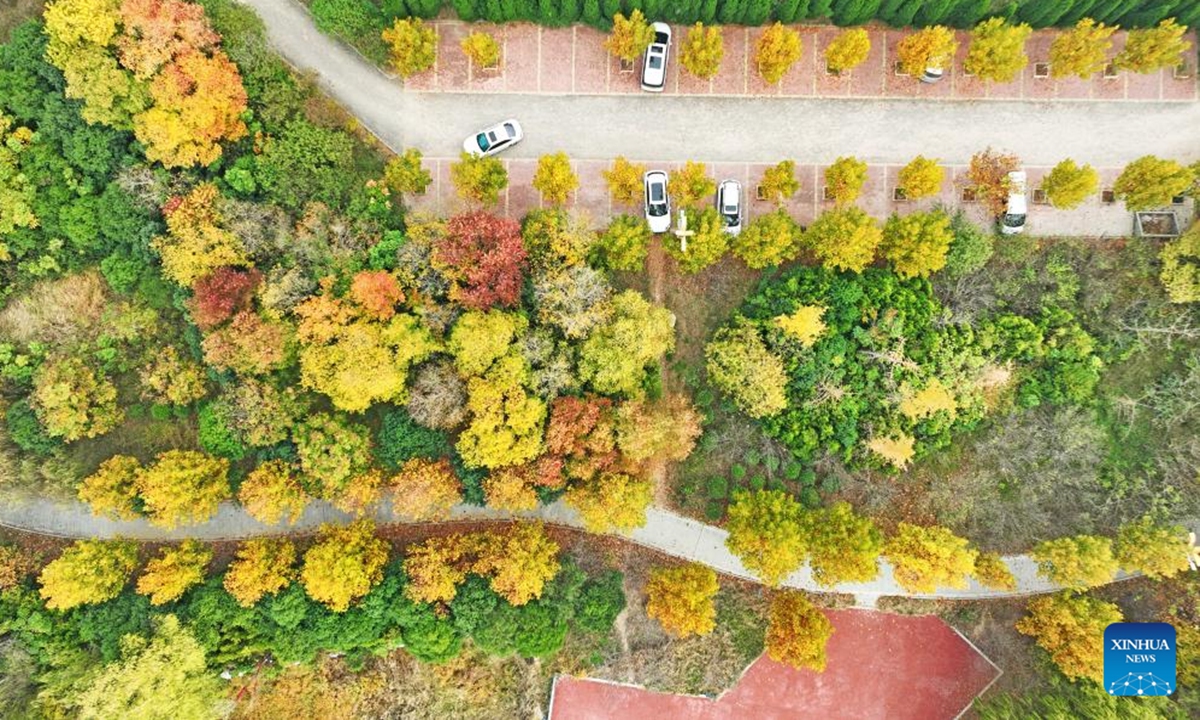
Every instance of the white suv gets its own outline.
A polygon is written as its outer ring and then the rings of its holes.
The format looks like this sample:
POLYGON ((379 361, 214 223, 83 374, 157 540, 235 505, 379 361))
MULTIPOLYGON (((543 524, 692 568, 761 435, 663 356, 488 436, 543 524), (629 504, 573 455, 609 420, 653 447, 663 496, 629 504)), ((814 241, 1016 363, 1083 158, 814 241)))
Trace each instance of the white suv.
POLYGON ((1022 233, 1026 227, 1027 211, 1026 186, 1027 176, 1024 171, 1013 171, 1008 174, 1009 193, 1005 212, 999 219, 1000 232, 1005 235, 1013 235, 1022 233))
POLYGON ((670 229, 671 215, 670 199, 667 190, 667 173, 660 171, 649 171, 644 176, 645 204, 645 216, 651 231, 655 233, 664 233, 670 229))
POLYGON ((719 184, 716 195, 716 208, 722 217, 724 230, 727 234, 735 236, 741 233, 742 227, 742 215, 741 184, 734 180, 725 180, 719 184))
POLYGON ((641 88, 646 91, 653 92, 662 92, 665 86, 666 70, 671 42, 671 29, 666 23, 656 22, 651 26, 654 31, 654 40, 645 52, 641 82, 641 88))

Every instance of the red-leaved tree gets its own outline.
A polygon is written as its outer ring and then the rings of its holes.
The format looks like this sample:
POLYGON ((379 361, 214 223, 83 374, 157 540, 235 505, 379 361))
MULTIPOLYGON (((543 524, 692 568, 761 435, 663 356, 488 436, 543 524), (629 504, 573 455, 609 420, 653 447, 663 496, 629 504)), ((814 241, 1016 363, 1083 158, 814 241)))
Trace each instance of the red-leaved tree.
POLYGON ((246 270, 227 266, 220 268, 198 280, 195 285, 191 309, 195 324, 203 330, 209 330, 226 321, 236 313, 249 308, 255 291, 261 281, 261 273, 255 269, 246 270))
POLYGON ((565 468, 569 476, 580 479, 589 479, 599 472, 610 469, 618 460, 612 400, 606 398, 593 396, 581 398, 570 396, 563 396, 555 399, 551 407, 550 416, 545 438, 547 449, 551 456, 561 457, 565 462, 565 468))
POLYGON ((497 306, 515 306, 519 301, 527 253, 522 241, 519 224, 515 221, 498 217, 482 211, 477 211, 454 217, 447 222, 446 236, 435 246, 432 261, 452 281, 451 298, 470 308, 484 310, 497 306))
POLYGON ((389 320, 395 313, 395 305, 405 298, 396 277, 385 271, 374 271, 364 270, 355 274, 351 282, 350 296, 368 315, 380 320, 389 320))

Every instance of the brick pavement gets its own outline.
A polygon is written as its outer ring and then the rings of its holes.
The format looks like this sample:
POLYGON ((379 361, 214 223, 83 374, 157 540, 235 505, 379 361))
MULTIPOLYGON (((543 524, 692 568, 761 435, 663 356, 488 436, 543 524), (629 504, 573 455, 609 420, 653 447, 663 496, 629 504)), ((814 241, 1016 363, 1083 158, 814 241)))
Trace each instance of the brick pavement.
MULTIPOLYGON (((1035 201, 1033 193, 1050 167, 1026 166, 1030 191, 1029 233, 1041 236, 1128 236, 1132 226, 1132 216, 1120 202, 1105 202, 1102 193, 1097 193, 1074 210, 1059 210, 1035 201)), ((946 178, 939 196, 917 201, 897 201, 893 197, 901 165, 870 165, 868 179, 856 204, 874 217, 883 219, 893 214, 928 209, 938 202, 950 207, 962 207, 976 222, 987 223, 986 212, 978 202, 963 202, 962 191, 965 181, 966 166, 946 166, 946 178)), ((580 185, 567 207, 585 213, 597 227, 605 224, 610 217, 624 213, 641 214, 641 205, 623 206, 612 202, 602 175, 611 163, 606 160, 573 160, 572 165, 580 180, 580 185)), ((411 210, 446 215, 466 210, 471 206, 457 197, 450 178, 449 167, 457 158, 426 158, 425 162, 434 178, 434 183, 425 195, 407 198, 406 203, 411 210)), ((530 185, 537 163, 536 159, 503 160, 509 173, 509 186, 495 212, 517 219, 542 206, 540 196, 530 185)), ((823 199, 823 166, 797 164, 796 175, 801 184, 801 190, 783 206, 805 227, 820 213, 833 206, 823 199)), ((734 163, 708 163, 708 175, 715 180, 736 179, 743 183, 747 196, 747 221, 774 208, 774 204, 754 199, 754 189, 768 164, 734 163)), ((1100 168, 1101 190, 1111 188, 1121 168, 1100 168)), ((684 164, 679 162, 641 161, 650 169, 672 170, 684 164)))
MULTIPOLYGON (((873 98, 910 98, 964 100, 1017 100, 1170 101, 1193 102, 1199 98, 1195 73, 1180 79, 1172 69, 1144 75, 1121 71, 1111 78, 1099 73, 1088 80, 1037 77, 1037 63, 1046 62, 1055 30, 1035 31, 1026 48, 1031 62, 1016 81, 1009 83, 986 83, 964 73, 963 66, 969 44, 969 33, 959 31, 959 53, 943 81, 929 86, 895 71, 896 47, 902 38, 914 31, 869 27, 873 46, 864 64, 841 77, 831 76, 825 71, 822 52, 840 30, 833 26, 799 26, 804 54, 777 85, 767 85, 757 76, 752 63, 754 42, 764 29, 738 26, 722 27, 726 50, 720 71, 713 79, 699 80, 683 69, 677 55, 688 28, 675 25, 666 95, 873 98)), ((442 20, 432 22, 439 30, 438 59, 434 69, 408 79, 405 87, 412 91, 547 94, 640 94, 638 68, 626 70, 603 49, 605 34, 586 26, 552 29, 525 23, 498 25, 442 20), (473 67, 460 50, 460 41, 473 29, 493 34, 504 48, 501 66, 492 70, 473 67)), ((1114 34, 1113 55, 1124 46, 1125 32, 1114 34)), ((1194 31, 1189 35, 1194 47, 1198 46, 1194 31)), ((1188 61, 1195 67, 1194 52, 1188 61)))

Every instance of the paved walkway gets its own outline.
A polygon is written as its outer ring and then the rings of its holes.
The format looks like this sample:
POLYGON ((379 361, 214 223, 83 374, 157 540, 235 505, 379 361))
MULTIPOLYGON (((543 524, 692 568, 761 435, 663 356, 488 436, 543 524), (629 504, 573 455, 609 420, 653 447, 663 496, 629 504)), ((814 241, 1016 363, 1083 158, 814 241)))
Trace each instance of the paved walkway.
POLYGON ((986 656, 936 616, 911 617, 854 610, 825 610, 834 630, 826 647, 827 666, 824 672, 794 669, 763 656, 750 665, 738 683, 715 699, 650 691, 641 687, 600 680, 559 676, 555 679, 549 712, 550 720, 659 720, 665 718, 687 718, 691 720, 796 720, 800 718, 863 718, 895 720, 924 720, 956 718, 1000 676, 1000 670, 986 656))
MULTIPOLYGON (((116 521, 92 515, 87 505, 77 502, 57 504, 43 499, 0 503, 0 525, 31 532, 74 538, 102 538, 125 537, 143 540, 179 540, 189 538, 213 540, 312 532, 323 522, 346 522, 352 517, 322 502, 313 502, 295 525, 267 526, 249 517, 239 505, 224 502, 215 518, 204 524, 167 530, 150 525, 144 520, 116 521)), ((753 581, 758 581, 725 546, 727 531, 660 508, 649 509, 646 524, 627 537, 635 543, 672 556, 703 563, 720 572, 753 581)), ((894 595, 922 598, 951 598, 974 599, 1045 593, 1059 589, 1038 576, 1036 565, 1027 555, 1006 556, 1005 560, 1019 583, 1014 592, 994 591, 972 582, 966 589, 941 589, 935 594, 916 594, 905 591, 894 581, 889 563, 881 560, 879 577, 869 583, 845 583, 832 588, 818 587, 807 566, 792 574, 782 585, 812 591, 850 593, 865 599, 894 595)), ((574 528, 583 527, 574 511, 558 502, 516 517, 542 520, 548 523, 574 528)), ((511 520, 512 514, 478 506, 460 505, 453 509, 450 521, 511 520)), ((379 524, 404 523, 385 503, 372 515, 379 524)), ((1122 573, 1117 580, 1132 576, 1122 573)))
MULTIPOLYGON (((673 44, 664 94, 742 97, 902 98, 972 100, 1196 101, 1198 85, 1192 72, 1181 78, 1174 68, 1147 74, 1120 72, 1108 76, 1099 72, 1089 80, 1040 78, 1037 64, 1049 61, 1049 49, 1057 30, 1036 31, 1025 47, 1031 62, 1014 83, 988 83, 963 72, 970 34, 958 30, 959 54, 941 82, 927 85, 895 70, 898 43, 913 31, 870 27, 871 52, 863 64, 841 77, 826 73, 823 51, 842 29, 832 26, 797 26, 802 38, 802 57, 777 84, 769 85, 759 77, 753 62, 755 44, 764 28, 722 26, 725 53, 718 75, 708 80, 697 79, 677 60, 689 26, 673 26, 673 44)), ((538 94, 640 94, 640 66, 626 71, 602 46, 607 34, 585 26, 553 29, 526 23, 499 25, 440 20, 433 23, 439 34, 437 63, 432 70, 407 79, 406 88, 421 91, 538 94), (472 31, 490 32, 502 45, 501 67, 491 70, 474 67, 461 51, 460 42, 472 31)), ((1113 56, 1124 47, 1126 32, 1114 34, 1113 56)), ((1195 53, 1188 53, 1194 67, 1195 53)), ((1196 48, 1195 33, 1189 35, 1196 48)))
MULTIPOLYGON (((987 226, 991 221, 985 208, 975 201, 963 201, 966 165, 945 165, 946 175, 940 195, 918 201, 896 201, 894 194, 901 165, 878 164, 869 166, 868 178, 856 205, 881 221, 894 213, 902 214, 928 209, 938 202, 949 207, 962 207, 973 220, 987 226)), ((1105 201, 1103 193, 1097 193, 1073 210, 1058 210, 1037 199, 1031 203, 1028 232, 1039 237, 1128 237, 1132 230, 1132 214, 1119 202, 1105 201)), ((584 213, 599 227, 611 217, 622 213, 641 214, 641 205, 613 204, 602 174, 612 163, 606 160, 576 160, 571 163, 581 182, 566 206, 584 213)), ((458 158, 425 158, 425 163, 435 180, 425 194, 405 199, 408 209, 442 215, 456 214, 472 207, 458 197, 450 177, 450 166, 458 158)), ((531 210, 543 207, 539 193, 530 185, 538 162, 534 159, 504 159, 510 183, 495 211, 519 219, 531 210)), ((783 206, 804 227, 833 204, 823 200, 824 166, 805 164, 795 168, 802 189, 783 206)), ((756 200, 754 190, 768 163, 714 163, 707 166, 712 180, 737 179, 747 191, 746 221, 775 209, 775 204, 756 200)), ((1026 165, 1030 189, 1037 188, 1051 167, 1026 165)), ((1100 168, 1101 188, 1109 190, 1122 168, 1100 168)), ((649 168, 670 171, 683 163, 654 159, 641 161, 649 168)), ((1181 217, 1191 218, 1191 199, 1178 206, 1181 217)))

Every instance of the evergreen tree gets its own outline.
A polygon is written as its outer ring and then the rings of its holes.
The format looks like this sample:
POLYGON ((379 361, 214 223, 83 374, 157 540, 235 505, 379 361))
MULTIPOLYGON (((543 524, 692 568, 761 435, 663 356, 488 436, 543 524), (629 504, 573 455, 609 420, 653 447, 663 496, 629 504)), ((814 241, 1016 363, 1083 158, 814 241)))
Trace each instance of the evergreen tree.
POLYGON ((581 22, 594 28, 600 29, 604 29, 605 25, 601 12, 600 0, 584 0, 581 12, 581 22))
POLYGON ((989 11, 992 5, 991 0, 958 0, 957 5, 952 10, 946 19, 947 24, 960 29, 966 29, 978 24, 989 11))
POLYGON ((480 19, 480 7, 476 0, 450 0, 450 3, 458 18, 466 22, 473 22, 480 19))
POLYGON ((922 26, 928 26, 942 24, 949 14, 956 0, 925 0, 921 6, 915 17, 916 24, 922 26))
MULTIPOLYGON (((711 24, 717 17, 718 0, 701 0, 700 3, 697 17, 697 21, 707 24, 711 24)), ((798 2, 801 0, 793 0, 793 2, 798 2)))
POLYGON ((612 26, 612 20, 614 16, 622 11, 622 4, 621 0, 600 0, 601 16, 602 20, 599 29, 606 30, 610 30, 612 26))
POLYGON ((746 8, 741 23, 752 26, 759 26, 766 22, 771 13, 772 5, 772 0, 747 0, 746 8))
POLYGON ((849 26, 861 24, 877 16, 883 0, 835 0, 832 12, 834 23, 840 26, 849 26))
POLYGON ((779 21, 786 24, 790 24, 802 19, 807 18, 809 4, 808 0, 782 0, 775 8, 774 18, 779 21))
POLYGON ((719 4, 717 15, 719 21, 724 24, 736 24, 741 23, 745 10, 744 0, 724 0, 719 4))
POLYGON ((1054 24, 1064 27, 1073 25, 1085 17, 1090 17, 1092 8, 1101 0, 1063 0, 1063 2, 1069 9, 1056 20, 1054 24))

